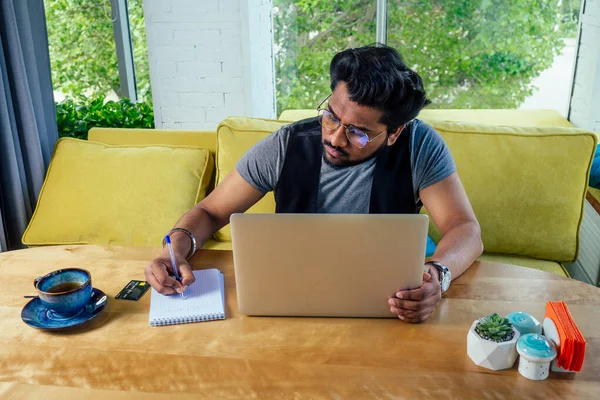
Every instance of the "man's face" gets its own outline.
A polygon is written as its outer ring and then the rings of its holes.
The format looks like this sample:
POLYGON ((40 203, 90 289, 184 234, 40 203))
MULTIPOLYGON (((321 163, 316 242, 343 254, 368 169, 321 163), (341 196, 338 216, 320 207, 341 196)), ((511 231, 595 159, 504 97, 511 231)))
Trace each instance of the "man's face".
POLYGON ((331 117, 341 123, 335 131, 322 127, 322 140, 326 161, 335 166, 344 167, 358 164, 374 156, 377 151, 386 145, 392 145, 395 141, 399 132, 385 132, 387 127, 379 122, 384 112, 374 108, 357 104, 349 99, 345 82, 339 82, 325 107, 331 113, 331 117), (345 128, 342 124, 351 125, 368 135, 370 141, 363 148, 359 148, 348 140, 345 128))

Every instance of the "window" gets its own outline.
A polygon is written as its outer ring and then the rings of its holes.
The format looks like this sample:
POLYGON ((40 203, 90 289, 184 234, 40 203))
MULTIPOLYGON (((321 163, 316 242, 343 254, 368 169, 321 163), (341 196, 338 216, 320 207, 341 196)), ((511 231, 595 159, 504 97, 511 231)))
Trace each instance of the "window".
POLYGON ((147 48, 142 7, 142 0, 61 0, 46 0, 45 5, 52 75, 56 101, 61 101, 66 98, 102 98, 113 100, 124 97, 119 74, 119 63, 117 55, 117 47, 114 34, 114 24, 119 19, 118 1, 127 5, 131 37, 138 96, 138 100, 151 100, 147 48))
POLYGON ((151 92, 148 53, 145 24, 143 12, 143 0, 128 0, 128 7, 130 34, 132 45, 134 66, 138 100, 141 101, 151 101, 151 92))
POLYGON ((315 108, 330 93, 329 84, 329 63, 335 53, 346 48, 370 44, 375 42, 377 2, 370 0, 348 0, 344 1, 302 0, 298 1, 284 0, 274 0, 274 44, 277 114, 286 109, 315 108))
MULTIPOLYGON (((396 48, 401 52, 407 64, 421 75, 434 108, 553 108, 566 115, 569 98, 581 0, 387 0, 387 44, 396 48)), ((342 49, 375 42, 376 1, 344 0, 274 0, 274 12, 277 114, 286 109, 313 108, 317 100, 328 95, 329 76, 328 67, 333 54, 342 49)))

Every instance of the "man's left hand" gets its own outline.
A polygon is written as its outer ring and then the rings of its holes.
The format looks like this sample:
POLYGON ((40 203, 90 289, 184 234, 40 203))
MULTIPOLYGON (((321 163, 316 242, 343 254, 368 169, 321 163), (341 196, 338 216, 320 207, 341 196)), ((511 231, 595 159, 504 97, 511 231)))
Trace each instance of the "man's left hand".
POLYGON ((404 321, 412 323, 418 323, 426 320, 436 308, 441 299, 441 287, 438 274, 440 273, 435 267, 427 266, 428 270, 423 273, 423 282, 422 286, 416 289, 408 290, 401 290, 396 293, 396 297, 390 297, 388 302, 391 312, 398 315, 398 318, 404 321))

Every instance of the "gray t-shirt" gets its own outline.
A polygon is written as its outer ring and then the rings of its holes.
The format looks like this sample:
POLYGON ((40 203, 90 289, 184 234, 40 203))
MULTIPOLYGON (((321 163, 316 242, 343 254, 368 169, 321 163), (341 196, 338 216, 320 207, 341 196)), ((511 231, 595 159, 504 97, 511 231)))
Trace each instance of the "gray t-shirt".
MULTIPOLYGON (((321 160, 321 169, 317 200, 317 213, 368 213, 370 202, 371 189, 376 157, 351 167, 336 168, 321 160)), ((451 175, 457 170, 449 150, 442 138, 431 126, 419 120, 413 120, 401 134, 409 134, 413 188, 415 204, 419 201, 419 192, 451 175)), ((275 190, 284 164, 289 134, 289 126, 285 126, 256 144, 237 162, 236 168, 241 177, 258 190, 264 193, 275 190)))

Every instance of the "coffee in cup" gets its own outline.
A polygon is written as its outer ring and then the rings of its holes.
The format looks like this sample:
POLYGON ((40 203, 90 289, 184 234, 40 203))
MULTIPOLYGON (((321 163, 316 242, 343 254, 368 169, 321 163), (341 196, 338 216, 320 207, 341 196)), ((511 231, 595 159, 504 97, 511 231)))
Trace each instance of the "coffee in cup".
POLYGON ((85 308, 92 295, 92 284, 91 275, 87 270, 76 268, 68 268, 51 272, 43 277, 39 277, 34 280, 34 285, 38 292, 38 296, 43 305, 54 312, 66 316, 77 314, 85 308))

